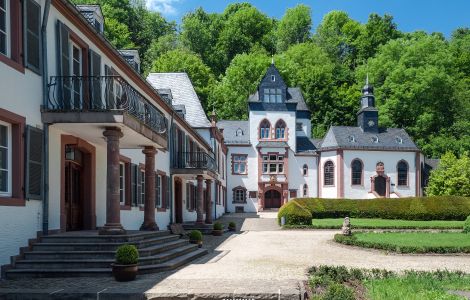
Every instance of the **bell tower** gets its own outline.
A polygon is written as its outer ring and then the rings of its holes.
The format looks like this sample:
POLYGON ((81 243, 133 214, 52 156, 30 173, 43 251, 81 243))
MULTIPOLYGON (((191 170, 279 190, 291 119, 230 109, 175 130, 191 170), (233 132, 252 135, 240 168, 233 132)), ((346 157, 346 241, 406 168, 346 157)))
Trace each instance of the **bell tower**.
POLYGON ((369 79, 367 74, 366 83, 362 90, 361 107, 357 114, 357 118, 358 126, 365 132, 378 133, 379 129, 378 124, 378 111, 375 105, 375 98, 374 93, 373 95, 374 90, 373 86, 369 84, 369 79))

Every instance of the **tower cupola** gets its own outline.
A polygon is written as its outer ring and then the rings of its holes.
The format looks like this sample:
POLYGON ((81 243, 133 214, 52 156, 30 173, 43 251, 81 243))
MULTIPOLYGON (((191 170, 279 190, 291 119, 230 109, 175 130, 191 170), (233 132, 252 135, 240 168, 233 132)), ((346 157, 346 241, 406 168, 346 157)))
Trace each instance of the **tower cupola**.
POLYGON ((367 74, 366 83, 362 89, 361 104, 361 108, 357 114, 358 118, 357 117, 358 126, 365 132, 378 133, 379 129, 378 124, 378 111, 375 106, 375 101, 374 90, 373 86, 369 82, 369 78, 367 74))

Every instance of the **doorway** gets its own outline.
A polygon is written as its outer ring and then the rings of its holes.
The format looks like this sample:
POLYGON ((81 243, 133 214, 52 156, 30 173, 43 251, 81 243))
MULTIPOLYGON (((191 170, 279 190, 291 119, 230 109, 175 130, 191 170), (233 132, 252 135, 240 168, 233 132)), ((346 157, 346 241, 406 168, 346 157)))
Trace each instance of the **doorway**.
POLYGON ((65 176, 65 202, 66 224, 66 231, 71 231, 82 230, 84 225, 83 218, 83 208, 84 204, 83 197, 83 172, 82 159, 83 155, 78 149, 66 149, 65 176), (73 150, 73 159, 66 159, 72 155, 69 153, 73 150))
POLYGON ((374 182, 374 189, 376 193, 380 196, 385 197, 386 195, 386 178, 383 176, 379 176, 381 175, 377 176, 376 175, 374 182))
POLYGON ((269 208, 280 208, 281 206, 281 193, 275 190, 270 190, 266 192, 265 191, 264 204, 265 202, 264 208, 268 209, 269 208))
MULTIPOLYGON (((177 178, 175 178, 175 223, 183 223, 183 214, 182 195, 182 183, 181 179, 177 178)), ((189 199, 186 200, 189 201, 189 199)))

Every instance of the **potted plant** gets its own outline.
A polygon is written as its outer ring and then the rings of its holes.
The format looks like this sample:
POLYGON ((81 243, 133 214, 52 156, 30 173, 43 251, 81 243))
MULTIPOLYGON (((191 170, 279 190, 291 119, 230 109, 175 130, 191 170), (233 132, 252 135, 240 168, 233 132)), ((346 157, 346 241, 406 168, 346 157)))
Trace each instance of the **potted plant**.
POLYGON ((215 236, 222 236, 224 232, 224 228, 223 224, 219 222, 215 222, 213 226, 212 234, 215 236))
POLYGON ((230 222, 228 226, 228 229, 231 231, 236 231, 236 226, 235 222, 230 222))
POLYGON ((117 248, 115 256, 115 263, 112 264, 112 272, 114 277, 116 281, 131 281, 135 279, 138 271, 138 265, 139 253, 135 245, 125 244, 127 245, 122 245, 117 248))
POLYGON ((193 230, 189 233, 189 237, 190 243, 194 244, 198 244, 198 247, 201 248, 202 246, 202 236, 203 238, 201 231, 197 230, 193 230))

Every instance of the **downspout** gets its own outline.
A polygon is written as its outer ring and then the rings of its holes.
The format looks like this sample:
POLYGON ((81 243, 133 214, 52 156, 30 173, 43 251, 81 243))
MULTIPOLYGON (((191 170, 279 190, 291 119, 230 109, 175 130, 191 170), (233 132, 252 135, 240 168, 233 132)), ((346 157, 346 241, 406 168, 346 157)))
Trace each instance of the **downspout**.
MULTIPOLYGON (((43 124, 43 168, 42 181, 43 191, 42 195, 43 199, 43 218, 42 231, 43 235, 48 235, 49 227, 48 219, 49 221, 49 124, 43 124)), ((48 81, 47 38, 47 27, 51 2, 51 0, 46 0, 44 8, 41 30, 41 44, 42 66, 42 78, 43 100, 43 109, 48 106, 48 81)))
POLYGON ((174 202, 177 199, 173 199, 173 175, 171 171, 174 162, 173 145, 173 134, 172 136, 173 130, 173 116, 174 112, 172 111, 170 118, 170 123, 168 133, 168 141, 169 147, 168 147, 170 154, 170 169, 169 167, 170 181, 169 185, 170 193, 170 224, 174 223, 173 222, 174 202))

